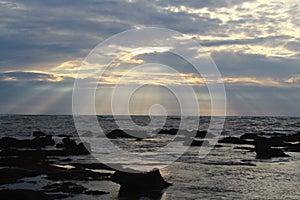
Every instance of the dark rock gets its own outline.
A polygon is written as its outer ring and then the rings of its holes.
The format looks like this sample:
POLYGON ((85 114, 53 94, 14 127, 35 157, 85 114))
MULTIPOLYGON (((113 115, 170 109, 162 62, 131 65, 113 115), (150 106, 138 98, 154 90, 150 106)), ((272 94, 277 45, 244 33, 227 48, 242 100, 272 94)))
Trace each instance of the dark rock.
POLYGON ((70 137, 70 135, 64 134, 60 134, 56 136, 59 137, 63 137, 61 138, 70 137))
POLYGON ((190 144, 188 143, 190 142, 186 141, 184 142, 183 145, 188 146, 209 146, 209 141, 203 140, 205 141, 201 140, 195 140, 194 138, 190 144))
POLYGON ((0 190, 0 192, 1 200, 21 200, 28 199, 32 200, 33 199, 44 200, 48 200, 55 199, 54 196, 49 195, 44 193, 45 192, 29 190, 22 189, 18 189, 14 190, 4 189, 5 190, 0 190))
POLYGON ((143 138, 148 137, 150 136, 146 134, 148 133, 142 132, 140 132, 132 130, 125 130, 117 129, 115 130, 114 130, 106 134, 107 138, 115 139, 120 138, 143 138))
POLYGON ((158 134, 175 135, 176 135, 179 130, 177 129, 163 129, 159 131, 158 134))
POLYGON ((99 191, 85 191, 84 194, 89 195, 100 195, 109 194, 109 192, 99 191))
POLYGON ((213 146, 216 148, 221 148, 225 146, 218 144, 217 144, 213 146))
POLYGON ((294 152, 300 152, 300 143, 293 144, 289 143, 287 143, 285 148, 283 148, 287 151, 294 152))
POLYGON ((86 169, 102 169, 115 171, 114 169, 102 163, 70 163, 70 165, 77 167, 75 168, 86 169))
POLYGON ((0 171, 1 177, 0 181, 0 185, 3 184, 9 184, 18 182, 18 180, 27 177, 33 177, 39 175, 39 173, 33 170, 25 169, 14 167, 10 167, 8 168, 1 168, 0 171))
POLYGON ((52 180, 58 181, 59 180, 78 180, 82 181, 97 180, 108 180, 111 173, 104 173, 94 172, 89 170, 79 169, 57 169, 56 167, 56 169, 52 167, 53 168, 49 168, 49 172, 47 172, 48 176, 47 179, 52 180))
POLYGON ((82 143, 77 144, 73 139, 72 141, 69 137, 62 139, 62 143, 58 143, 56 146, 58 148, 63 148, 63 150, 65 154, 74 155, 85 155, 89 154, 89 151, 86 146, 88 146, 87 144, 85 145, 82 143))
POLYGON ((252 147, 238 146, 233 148, 235 149, 248 150, 249 151, 254 152, 254 148, 252 147))
POLYGON ((207 134, 207 131, 197 131, 196 135, 194 136, 197 138, 205 138, 207 134))
POLYGON ((156 190, 160 190, 171 185, 171 184, 165 181, 161 175, 158 169, 153 169, 153 170, 149 172, 137 173, 131 173, 127 172, 117 171, 111 176, 110 180, 121 185, 121 187, 119 193, 121 196, 125 195, 129 195, 133 194, 137 192, 143 192, 156 190))
POLYGON ((218 143, 223 143, 238 144, 244 144, 244 141, 242 139, 235 137, 233 137, 229 136, 231 137, 226 137, 219 140, 218 139, 218 143))
POLYGON ((298 133, 290 135, 288 135, 284 137, 284 141, 289 142, 300 142, 300 132, 298 132, 298 133))
POLYGON ((57 183, 49 185, 44 186, 43 189, 44 189, 48 192, 55 192, 55 193, 59 192, 73 194, 82 194, 88 189, 80 185, 74 184, 76 183, 67 182, 63 182, 61 183, 57 183))
POLYGON ((255 146, 254 150, 255 150, 258 159, 259 158, 264 158, 281 157, 289 157, 289 155, 285 154, 283 150, 281 149, 273 148, 271 147, 271 143, 269 142, 269 138, 259 137, 257 137, 254 142, 255 146))
POLYGON ((248 139, 254 140, 257 136, 258 138, 258 135, 254 133, 245 133, 247 134, 243 134, 240 138, 245 140, 248 139))
POLYGON ((33 135, 32 133, 33 137, 37 137, 46 136, 46 134, 44 132, 40 131, 33 131, 33 135))
POLYGON ((0 148, 40 148, 48 146, 52 146, 55 145, 55 142, 50 135, 46 135, 48 136, 40 136, 35 138, 31 140, 27 139, 21 140, 15 139, 17 138, 4 137, 0 139, 0 148))

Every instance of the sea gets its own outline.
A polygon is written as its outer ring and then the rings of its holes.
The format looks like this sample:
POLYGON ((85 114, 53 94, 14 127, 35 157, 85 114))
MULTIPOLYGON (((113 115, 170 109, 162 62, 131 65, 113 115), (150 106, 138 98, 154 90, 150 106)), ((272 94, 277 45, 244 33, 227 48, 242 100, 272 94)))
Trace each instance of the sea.
MULTIPOLYGON (((173 141, 174 136, 157 134, 141 140, 131 139, 111 139, 98 135, 89 129, 86 133, 78 133, 73 117, 69 115, 0 115, 0 137, 31 138, 34 131, 41 131, 52 136, 57 141, 63 136, 69 136, 83 142, 90 143, 94 156, 74 156, 70 158, 82 162, 96 161, 100 162, 104 155, 110 155, 108 160, 103 161, 128 167, 133 166, 138 167, 159 168, 163 177, 174 185, 163 190, 160 195, 155 197, 147 196, 141 197, 141 199, 300 199, 300 153, 287 152, 290 157, 266 159, 256 159, 255 153, 238 147, 242 145, 221 144, 216 147, 210 145, 208 153, 199 157, 200 147, 189 147, 177 157, 179 149, 168 149, 162 157, 157 151, 173 141), (136 155, 143 153, 157 159, 151 160, 142 160, 137 156, 134 161, 126 152, 136 155), (119 150, 126 153, 118 155, 111 152, 107 145, 117 146, 119 150), (91 139, 91 135, 97 135, 91 139)), ((138 126, 149 132, 164 129, 180 128, 191 131, 196 126, 199 131, 204 131, 208 129, 211 119, 210 117, 184 117, 172 116, 166 117, 158 116, 154 119, 147 116, 97 116, 98 125, 105 134, 121 127, 133 131, 138 126), (184 125, 180 126, 183 119, 185 121, 184 125)), ((300 131, 300 117, 237 117, 231 116, 225 118, 224 125, 219 134, 214 135, 218 138, 231 136, 238 137, 245 133, 284 134, 293 134, 300 131)), ((91 181, 81 183, 86 187, 110 192, 109 194, 98 197, 79 195, 68 199, 118 199, 119 185, 109 181, 91 181)), ((13 188, 38 189, 47 184, 41 176, 36 184, 17 183, 4 187, 13 188)))

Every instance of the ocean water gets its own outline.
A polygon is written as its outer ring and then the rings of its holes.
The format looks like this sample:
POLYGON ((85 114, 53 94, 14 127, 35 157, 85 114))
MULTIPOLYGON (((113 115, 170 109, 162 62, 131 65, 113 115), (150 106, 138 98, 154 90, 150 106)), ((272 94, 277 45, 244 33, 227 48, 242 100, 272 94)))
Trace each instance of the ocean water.
MULTIPOLYGON (((284 158, 277 158, 262 160, 254 158, 256 153, 234 148, 241 145, 223 144, 223 147, 211 148, 209 153, 203 158, 199 157, 199 147, 191 147, 176 161, 164 166, 164 158, 158 158, 153 162, 146 163, 137 159, 135 164, 138 166, 161 167, 161 172, 164 178, 174 185, 167 188, 159 195, 155 197, 144 197, 144 199, 265 199, 299 199, 300 195, 300 153, 286 152, 291 156, 284 158)), ((25 138, 32 137, 32 132, 37 130, 53 135, 56 140, 58 135, 67 135, 78 139, 72 116, 53 115, 49 116, 25 115, 2 115, 0 118, 0 129, 1 137, 6 136, 21 138, 25 138)), ((225 124, 220 137, 229 136, 239 136, 245 133, 261 133, 272 134, 279 133, 292 134, 300 131, 300 118, 284 117, 226 117, 225 124)), ((134 139, 122 139, 112 140, 113 144, 118 146, 125 151, 136 153, 143 152, 149 153, 152 157, 156 156, 155 151, 172 141, 173 137, 164 135, 137 141, 134 139)), ((161 128, 161 124, 162 120, 158 117, 156 122, 151 124, 151 119, 145 116, 136 116, 132 118, 119 115, 118 120, 126 129, 134 129, 130 125, 132 121, 141 126, 145 127, 149 125, 148 130, 155 130, 161 128)), ((109 181, 92 181, 83 183, 87 188, 109 191, 110 194, 101 196, 101 199, 117 199, 119 186, 109 181)), ((112 116, 98 116, 98 121, 104 132, 109 132, 119 127, 112 116)), ((97 137, 98 141, 93 147, 96 153, 110 153, 109 149, 102 147, 108 139, 101 137, 97 137)), ((178 128, 180 123, 180 118, 176 117, 168 117, 163 127, 165 129, 178 128)), ((126 166, 128 158, 125 156, 121 158, 112 154, 110 162, 126 166)), ((206 130, 210 121, 210 117, 200 117, 199 130, 206 130)), ((192 117, 184 119, 188 122, 184 128, 189 130, 190 126, 199 120, 192 117)), ((90 196, 78 195, 74 199, 90 199, 90 196)), ((89 157, 83 157, 77 158, 75 157, 71 159, 86 160, 92 159, 89 157)), ((165 155, 171 157, 173 152, 172 149, 165 155)), ((89 135, 90 131, 85 134, 89 135)), ((89 137, 85 137, 87 141, 89 137)))

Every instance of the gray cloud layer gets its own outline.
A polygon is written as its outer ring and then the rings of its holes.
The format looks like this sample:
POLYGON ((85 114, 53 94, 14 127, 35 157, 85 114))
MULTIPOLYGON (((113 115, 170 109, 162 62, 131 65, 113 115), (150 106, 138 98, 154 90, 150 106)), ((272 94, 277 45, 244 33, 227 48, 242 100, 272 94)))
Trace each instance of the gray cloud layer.
MULTIPOLYGON (((244 1, 236 0, 220 1, 216 0, 192 1, 135 1, 131 2, 123 1, 73 1, 69 0, 23 1, 0 1, 0 97, 0 113, 42 113, 71 112, 71 90, 73 83, 73 78, 53 73, 53 69, 64 62, 75 60, 82 60, 92 48, 105 39, 112 35, 131 28, 146 26, 164 27, 176 30, 189 35, 202 44, 209 52, 225 78, 254 77, 258 79, 291 80, 294 84, 292 88, 256 84, 226 83, 229 98, 230 114, 244 115, 250 113, 264 115, 300 115, 298 90, 300 71, 300 43, 299 32, 300 28, 299 9, 299 3, 291 1, 283 3, 279 1, 244 1), (260 106, 254 110, 250 107, 252 103, 260 106), (270 98, 274 103, 270 104, 270 98)), ((175 66, 179 64, 180 60, 173 59, 168 53, 162 53, 158 55, 152 54, 141 55, 136 58, 151 61, 155 61, 175 66)))

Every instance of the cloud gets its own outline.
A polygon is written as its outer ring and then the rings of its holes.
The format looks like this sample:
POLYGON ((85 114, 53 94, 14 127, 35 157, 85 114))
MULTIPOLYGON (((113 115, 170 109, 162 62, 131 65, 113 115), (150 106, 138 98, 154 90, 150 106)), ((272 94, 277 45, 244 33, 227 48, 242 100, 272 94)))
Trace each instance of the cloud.
POLYGON ((18 82, 31 81, 37 81, 54 82, 58 82, 62 80, 62 78, 58 76, 56 76, 52 74, 43 73, 35 72, 6 72, 4 73, 0 73, 0 80, 3 81, 14 81, 18 82))
MULTIPOLYGON (((35 95, 36 101, 27 99, 27 112, 35 109, 33 101, 36 103, 38 112, 56 110, 55 104, 48 103, 47 109, 43 108, 42 103, 49 99, 54 102, 59 102, 67 107, 66 102, 70 100, 70 93, 77 70, 85 57, 98 43, 115 34, 128 29, 149 26, 170 28, 184 33, 198 41, 211 55, 221 72, 230 95, 231 108, 238 114, 253 110, 238 101, 242 96, 246 97, 247 106, 252 104, 248 93, 242 90, 251 90, 253 98, 262 99, 262 105, 266 106, 271 113, 275 114, 277 108, 279 115, 284 113, 283 108, 279 108, 279 104, 283 102, 283 97, 289 97, 285 113, 294 112, 298 108, 296 103, 299 99, 295 92, 299 88, 300 60, 300 42, 299 38, 300 26, 299 2, 290 0, 285 1, 273 0, 249 0, 245 1, 235 0, 221 1, 217 0, 187 1, 170 0, 162 1, 77 1, 65 0, 27 1, 14 0, 10 1, 0 1, 0 82, 2 102, 0 112, 15 112, 22 109, 21 105, 25 105, 20 98, 29 94, 35 95), (267 104, 269 98, 276 101, 272 106, 267 104), (64 91, 68 98, 63 97, 64 93, 59 91, 64 91)), ((110 87, 124 70, 139 64, 155 62, 171 66, 178 71, 194 85, 201 84, 201 79, 195 80, 194 71, 189 64, 168 52, 142 52, 138 54, 125 56, 118 59, 120 71, 110 71, 103 77, 110 87)), ((150 74, 162 83, 169 79, 168 84, 173 84, 182 84, 174 74, 161 74, 161 76, 150 74)), ((97 81, 93 74, 88 76, 90 71, 86 70, 85 74, 90 82, 97 81)), ((141 73, 141 80, 151 73, 141 73)), ((192 52, 197 56, 202 50, 196 50, 192 52)), ((131 82, 138 81, 131 77, 131 82)))

